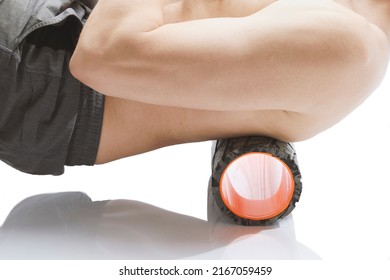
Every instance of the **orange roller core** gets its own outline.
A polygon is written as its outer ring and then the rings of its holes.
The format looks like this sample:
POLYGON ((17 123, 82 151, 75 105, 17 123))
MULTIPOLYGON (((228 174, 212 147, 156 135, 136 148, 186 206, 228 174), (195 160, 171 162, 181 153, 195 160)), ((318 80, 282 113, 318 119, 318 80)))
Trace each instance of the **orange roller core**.
POLYGON ((294 191, 294 179, 290 168, 281 160, 267 153, 254 152, 245 154, 237 158, 228 165, 222 174, 219 186, 222 199, 225 205, 236 215, 243 218, 255 220, 262 220, 269 219, 283 212, 289 205, 292 199, 294 191))

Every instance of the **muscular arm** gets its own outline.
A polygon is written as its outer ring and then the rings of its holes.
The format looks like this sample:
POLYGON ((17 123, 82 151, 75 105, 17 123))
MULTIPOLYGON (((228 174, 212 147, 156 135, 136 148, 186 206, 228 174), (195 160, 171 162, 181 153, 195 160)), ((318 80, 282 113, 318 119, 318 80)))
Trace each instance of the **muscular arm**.
POLYGON ((235 0, 231 1, 221 0, 172 0, 174 1, 164 6, 164 23, 169 23, 186 21, 200 19, 208 18, 231 17, 242 17, 250 15, 259 11, 277 0, 235 0))
POLYGON ((263 8, 265 1, 258 1, 259 6, 237 12, 238 6, 229 9, 228 5, 218 7, 213 6, 223 1, 179 1, 170 5, 188 5, 203 2, 202 6, 188 6, 176 15, 176 20, 167 20, 167 1, 161 0, 100 0, 85 27, 71 63, 72 73, 84 83, 105 94, 155 104, 218 110, 268 110, 272 109, 298 111, 308 109, 299 107, 299 100, 317 95, 335 98, 334 94, 346 90, 357 92, 370 90, 377 78, 372 70, 378 68, 378 62, 371 54, 377 50, 375 40, 371 33, 369 24, 331 1, 278 1, 263 8))

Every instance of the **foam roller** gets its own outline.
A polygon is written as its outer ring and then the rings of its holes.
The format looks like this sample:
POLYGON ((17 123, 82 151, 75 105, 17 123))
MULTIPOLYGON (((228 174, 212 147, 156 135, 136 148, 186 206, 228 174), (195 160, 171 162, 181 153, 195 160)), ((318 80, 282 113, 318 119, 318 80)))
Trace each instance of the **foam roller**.
POLYGON ((216 206, 223 215, 228 217, 237 224, 244 225, 262 226, 271 225, 290 214, 299 200, 302 191, 301 174, 299 170, 296 153, 292 144, 263 136, 251 136, 225 139, 221 139, 214 142, 212 164, 211 192, 216 206))

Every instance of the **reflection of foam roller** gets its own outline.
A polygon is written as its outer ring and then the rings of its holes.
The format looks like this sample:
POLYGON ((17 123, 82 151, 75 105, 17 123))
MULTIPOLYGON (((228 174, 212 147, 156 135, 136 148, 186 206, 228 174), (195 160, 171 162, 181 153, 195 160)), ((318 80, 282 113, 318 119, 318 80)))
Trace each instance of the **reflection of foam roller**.
POLYGON ((215 148, 212 163, 212 175, 211 186, 214 199, 219 209, 238 224, 247 225, 270 225, 291 213, 300 197, 302 188, 301 175, 298 166, 295 149, 291 144, 267 137, 259 136, 252 136, 218 140, 215 144, 215 148))

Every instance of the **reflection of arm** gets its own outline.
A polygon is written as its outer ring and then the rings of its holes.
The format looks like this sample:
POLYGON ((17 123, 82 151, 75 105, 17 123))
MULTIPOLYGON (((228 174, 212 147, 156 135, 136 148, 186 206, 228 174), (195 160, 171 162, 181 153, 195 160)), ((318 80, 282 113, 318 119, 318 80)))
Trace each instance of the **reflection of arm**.
POLYGON ((362 67, 372 66, 367 54, 375 43, 371 36, 370 28, 366 21, 337 5, 328 3, 334 1, 302 1, 302 5, 293 5, 294 1, 279 1, 247 17, 238 17, 208 18, 164 25, 164 0, 100 0, 85 27, 71 64, 72 72, 83 82, 101 92, 110 95, 127 98, 138 101, 179 106, 188 106, 192 104, 205 109, 261 109, 265 101, 267 108, 288 109, 295 101, 284 98, 287 92, 299 92, 303 95, 328 94, 346 87, 358 78, 357 74, 363 74, 362 67), (223 108, 218 107, 223 98, 223 108), (341 85, 340 76, 345 76, 341 85), (279 103, 283 99, 284 104, 279 103))

